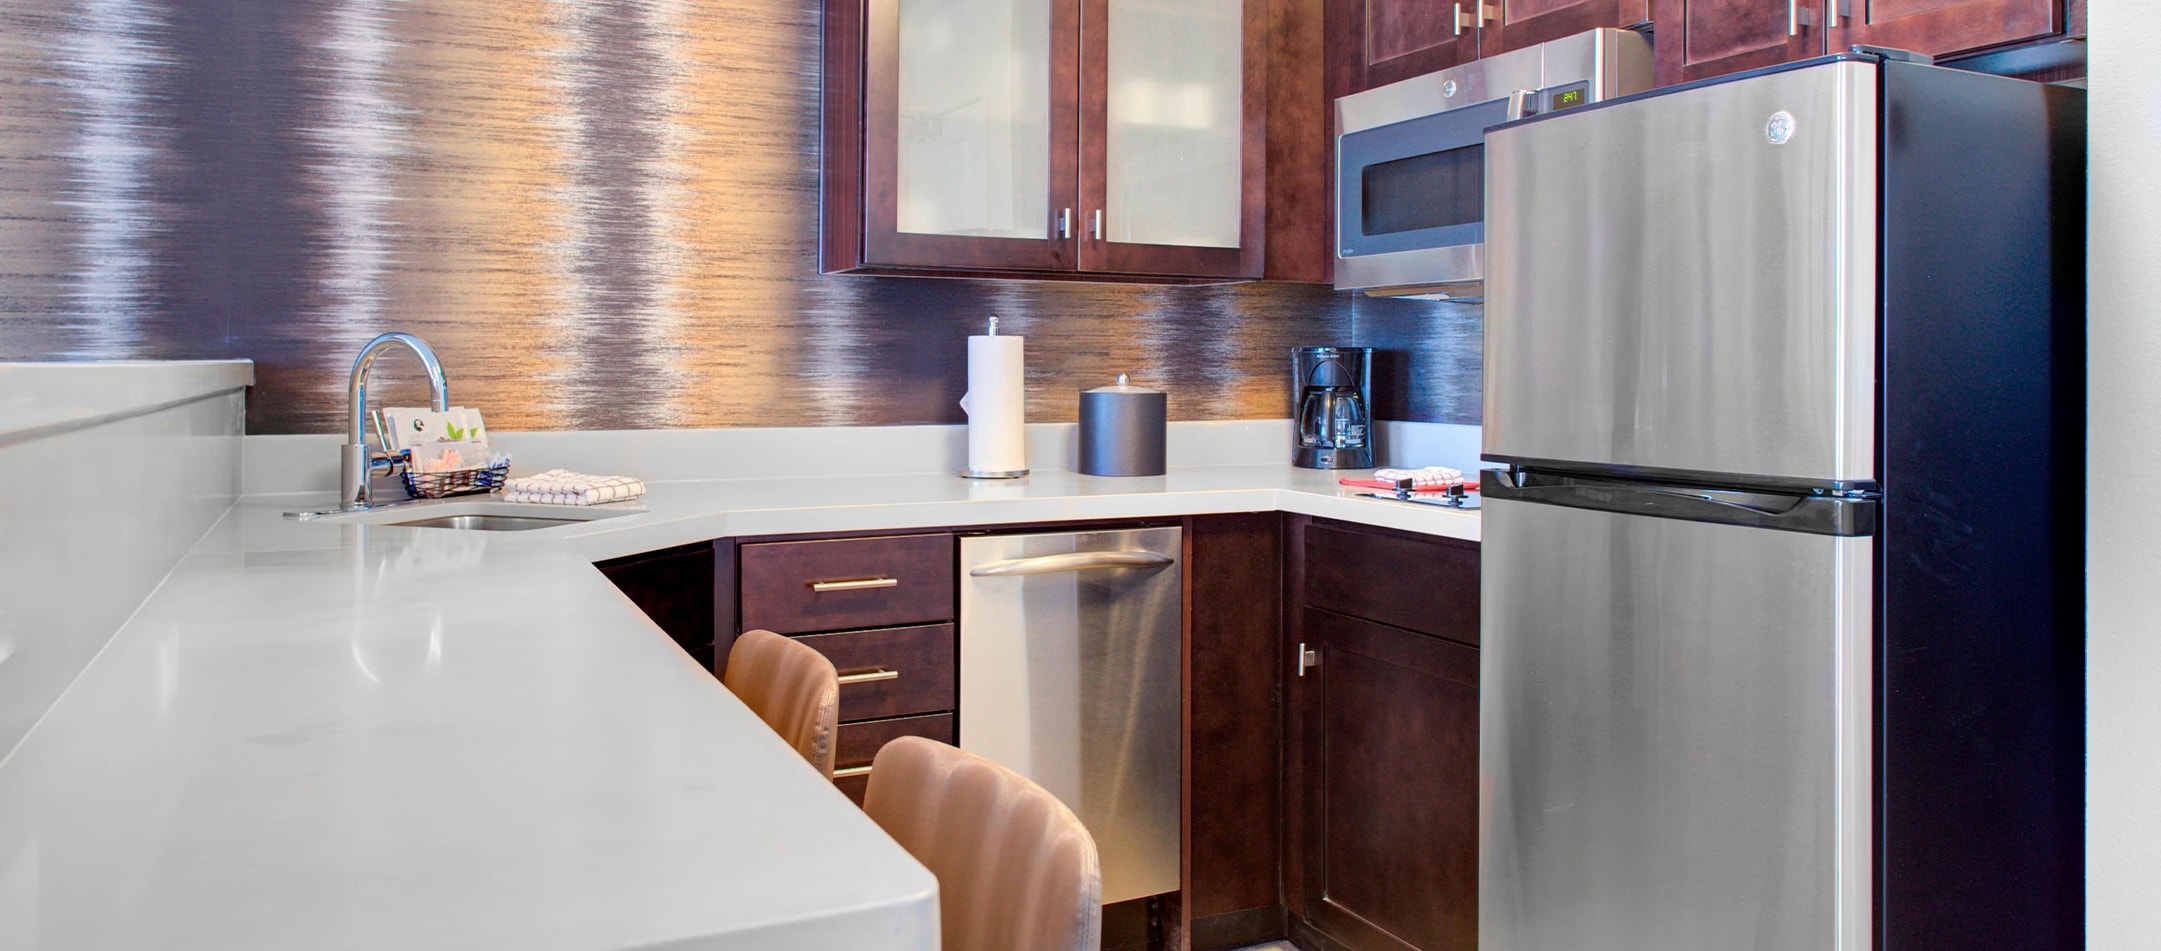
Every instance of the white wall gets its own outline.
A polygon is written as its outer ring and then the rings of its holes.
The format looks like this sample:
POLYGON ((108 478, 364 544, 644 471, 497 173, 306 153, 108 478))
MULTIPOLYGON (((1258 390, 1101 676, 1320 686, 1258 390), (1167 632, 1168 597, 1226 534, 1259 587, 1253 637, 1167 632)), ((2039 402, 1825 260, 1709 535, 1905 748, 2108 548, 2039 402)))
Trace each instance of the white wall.
POLYGON ((2161 509, 2152 502, 2152 487, 2161 477, 2161 104, 2161 79, 2161 4, 2151 0, 2090 0, 2091 123, 2089 557, 2089 948, 2113 950, 2155 947, 2161 940, 2161 509))

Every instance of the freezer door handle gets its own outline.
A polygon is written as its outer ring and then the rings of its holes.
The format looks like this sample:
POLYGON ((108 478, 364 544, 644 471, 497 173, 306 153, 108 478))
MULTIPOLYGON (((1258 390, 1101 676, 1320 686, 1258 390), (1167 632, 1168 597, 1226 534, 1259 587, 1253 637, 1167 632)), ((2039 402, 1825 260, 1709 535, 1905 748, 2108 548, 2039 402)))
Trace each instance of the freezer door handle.
POLYGON ((1529 471, 1488 470, 1482 474, 1481 491, 1487 501, 1511 500, 1637 515, 1833 536, 1869 536, 1876 532, 1880 502, 1868 493, 1825 493, 1793 494, 1743 489, 1668 485, 1529 471))
POLYGON ((1161 567, 1175 563, 1171 557, 1149 552, 1103 551, 1099 552, 1073 552, 991 563, 971 570, 970 577, 989 577, 1027 575, 1096 569, 1161 567))

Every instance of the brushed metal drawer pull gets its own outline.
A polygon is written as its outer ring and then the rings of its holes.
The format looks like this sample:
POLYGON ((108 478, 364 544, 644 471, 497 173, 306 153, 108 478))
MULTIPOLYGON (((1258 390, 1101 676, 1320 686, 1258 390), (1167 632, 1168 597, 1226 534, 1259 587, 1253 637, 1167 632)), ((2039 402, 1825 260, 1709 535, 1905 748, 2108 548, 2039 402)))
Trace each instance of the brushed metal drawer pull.
POLYGON ((869 765, 835 769, 832 774, 833 779, 839 779, 865 776, 871 773, 873 767, 869 765))
POLYGON ((887 588, 896 587, 899 583, 898 579, 883 577, 877 578, 837 581, 810 582, 811 589, 817 593, 887 588))
POLYGON ((899 671, 887 668, 876 669, 839 675, 838 684, 845 685, 897 680, 901 676, 899 671))

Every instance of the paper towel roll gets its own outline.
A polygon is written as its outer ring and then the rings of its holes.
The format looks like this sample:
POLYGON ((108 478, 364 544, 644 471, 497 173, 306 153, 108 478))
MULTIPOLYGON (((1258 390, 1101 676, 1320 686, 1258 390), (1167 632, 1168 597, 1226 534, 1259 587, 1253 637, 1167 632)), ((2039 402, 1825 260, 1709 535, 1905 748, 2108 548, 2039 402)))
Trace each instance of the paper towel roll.
POLYGON ((1011 335, 983 335, 968 337, 968 391, 959 404, 969 416, 967 474, 981 478, 1026 474, 1023 337, 1011 335))

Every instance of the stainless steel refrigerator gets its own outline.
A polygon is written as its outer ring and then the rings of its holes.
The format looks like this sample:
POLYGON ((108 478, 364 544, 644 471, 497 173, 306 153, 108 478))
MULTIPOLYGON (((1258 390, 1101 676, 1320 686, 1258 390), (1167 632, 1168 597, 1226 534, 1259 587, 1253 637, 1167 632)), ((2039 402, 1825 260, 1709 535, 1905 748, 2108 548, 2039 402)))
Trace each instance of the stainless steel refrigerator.
POLYGON ((2083 92, 1856 52, 1531 119, 1489 131, 1484 459, 1504 466, 1483 473, 1480 946, 1493 951, 1795 951, 2078 947, 2082 939, 2083 92))

